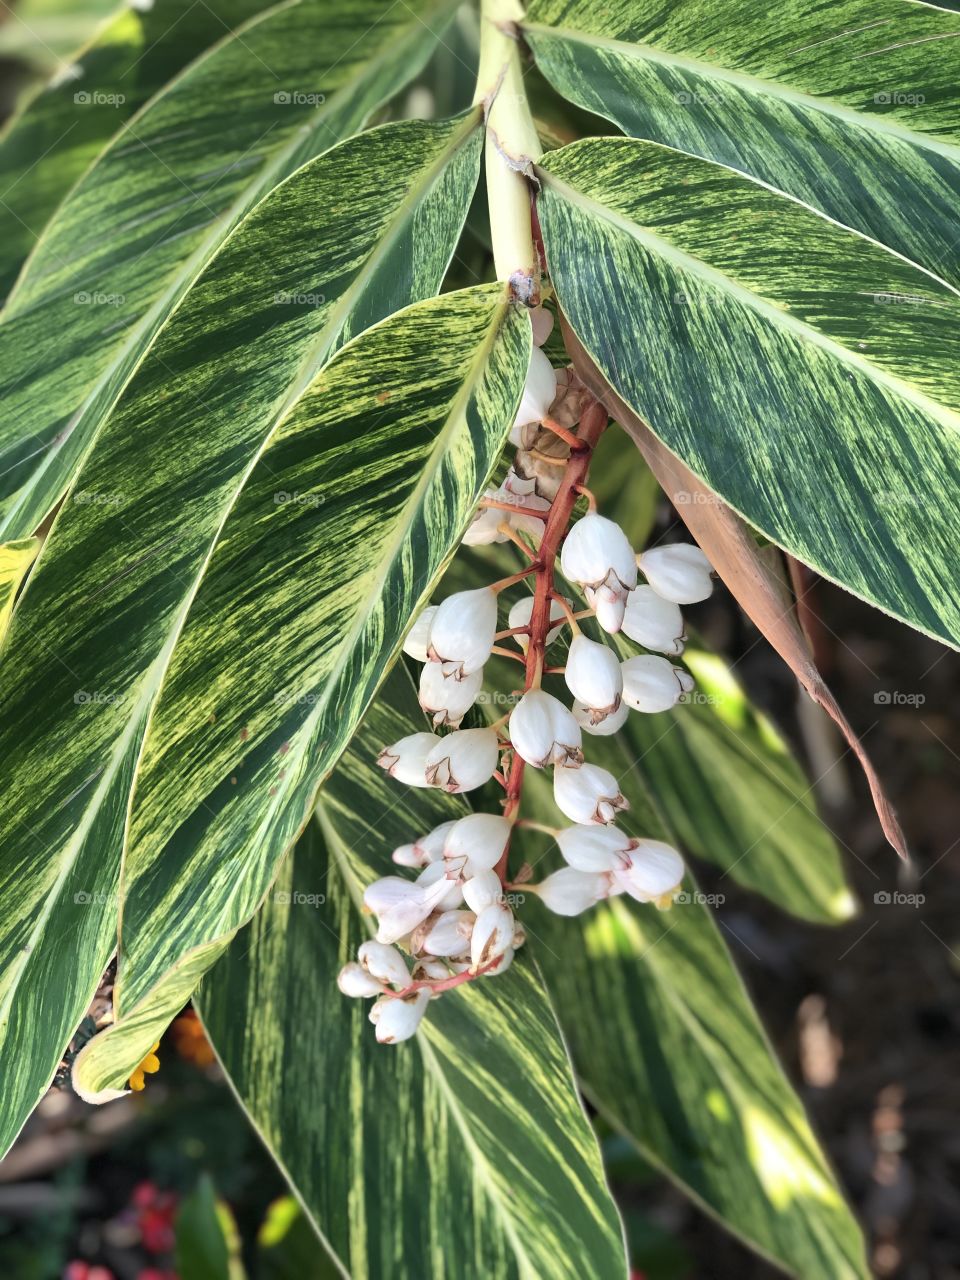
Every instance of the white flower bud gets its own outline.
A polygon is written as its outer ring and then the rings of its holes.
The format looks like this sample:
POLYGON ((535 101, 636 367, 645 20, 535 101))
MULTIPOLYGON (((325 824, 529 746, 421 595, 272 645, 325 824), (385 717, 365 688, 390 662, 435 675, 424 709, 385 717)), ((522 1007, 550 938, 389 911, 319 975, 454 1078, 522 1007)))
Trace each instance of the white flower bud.
POLYGON ((416 787, 425 787, 431 785, 426 776, 426 762, 431 751, 443 741, 436 735, 426 732, 419 732, 405 737, 382 750, 376 762, 399 782, 416 787))
MULTIPOLYGON (((507 541, 507 534, 501 531, 499 526, 508 521, 510 514, 499 508, 480 506, 462 539, 463 545, 487 545, 507 541)), ((485 497, 499 499, 501 495, 500 491, 494 488, 488 488, 485 492, 485 497)))
POLYGON ((475 970, 500 957, 512 945, 515 929, 515 923, 513 915, 509 908, 502 904, 493 904, 483 909, 478 915, 473 928, 470 947, 471 967, 475 970))
POLYGON ((475 789, 491 779, 497 768, 499 760, 499 741, 495 730, 487 728, 454 731, 438 741, 426 757, 425 774, 428 784, 438 786, 448 793, 460 793, 475 789))
POLYGON ((441 824, 425 835, 412 842, 398 847, 392 854, 393 861, 403 866, 421 868, 432 862, 439 861, 443 855, 443 847, 447 834, 457 820, 451 820, 441 824))
POLYGON ((595 712, 580 701, 574 700, 572 707, 572 713, 583 731, 594 736, 611 736, 619 731, 627 720, 630 708, 623 701, 616 711, 609 714, 595 724, 593 719, 595 712))
POLYGON ((616 779, 609 771, 593 764, 584 764, 575 769, 557 766, 554 771, 554 799, 557 806, 571 821, 583 824, 613 822, 618 811, 629 808, 628 802, 620 792, 616 779))
POLYGON ((358 949, 358 959, 363 969, 375 979, 382 983, 390 983, 402 989, 409 985, 410 979, 408 968, 401 954, 395 947, 371 940, 362 944, 358 949))
POLYGON ((484 813, 473 813, 457 821, 450 830, 446 838, 443 852, 445 861, 457 869, 461 868, 466 876, 472 876, 481 871, 493 869, 499 862, 511 834, 511 823, 503 816, 484 813))
POLYGON ((555 697, 538 689, 532 689, 525 693, 511 713, 508 725, 511 743, 519 756, 534 767, 541 768, 548 764, 577 766, 583 762, 581 730, 571 712, 555 697))
POLYGON ((639 566, 650 585, 664 599, 680 604, 691 604, 704 600, 711 594, 713 587, 710 562, 700 548, 691 543, 678 543, 670 545, 652 548, 644 552, 638 559, 639 566))
POLYGON ((599 723, 605 717, 614 713, 619 708, 623 682, 623 676, 616 653, 604 644, 596 642, 581 634, 575 636, 569 648, 564 674, 565 682, 575 698, 590 709, 595 723, 599 723))
POLYGON ((421 950, 435 956, 456 958, 464 955, 470 950, 470 941, 476 917, 473 911, 449 910, 442 913, 433 920, 430 927, 423 940, 421 950))
POLYGON ((450 969, 443 960, 427 956, 419 957, 412 975, 415 981, 425 980, 441 981, 451 976, 450 969))
POLYGON ((443 860, 429 864, 417 878, 417 885, 431 895, 433 908, 442 911, 459 907, 463 900, 463 883, 458 870, 443 860))
POLYGON ((403 645, 403 652, 417 661, 426 662, 429 639, 429 634, 433 618, 437 611, 437 606, 427 606, 421 613, 408 633, 403 645))
POLYGON ((615 882, 626 892, 640 902, 655 901, 673 893, 682 881, 685 869, 682 857, 672 846, 658 840, 641 840, 626 854, 622 865, 613 872, 615 882))
MULTIPOLYGON (((508 617, 508 629, 529 626, 532 618, 534 598, 531 594, 519 599, 511 608, 508 617)), ((546 641, 548 645, 554 642, 561 633, 566 615, 560 601, 552 600, 550 607, 550 621, 561 623, 547 632, 546 641)), ((525 654, 529 646, 529 636, 522 634, 513 637, 525 654)), ((567 604, 572 606, 568 599, 567 604)))
POLYGON ((636 558, 623 530, 614 522, 596 513, 589 513, 574 525, 567 535, 561 553, 561 569, 565 578, 581 585, 590 605, 596 609, 599 623, 607 631, 618 631, 621 624, 627 593, 636 585, 637 575, 636 558))
POLYGON ((534 344, 538 347, 542 347, 550 336, 554 326, 554 315, 544 307, 540 306, 530 311, 534 344))
POLYGON ((559 831, 556 838, 561 853, 568 864, 580 871, 598 873, 612 872, 618 867, 626 866, 625 856, 639 843, 614 826, 579 825, 559 831))
POLYGON ((646 654, 636 656, 622 662, 623 682, 623 700, 633 709, 647 713, 653 713, 665 711, 673 707, 684 693, 694 688, 694 680, 684 669, 673 666, 667 658, 646 654))
POLYGON ((580 871, 568 866, 550 874, 534 889, 546 907, 556 914, 564 916, 577 916, 608 896, 610 876, 580 871))
POLYGON ((425 860, 412 842, 395 848, 391 855, 392 861, 398 865, 413 868, 417 868, 425 864, 425 860))
POLYGON ((463 897, 467 905, 473 912, 478 913, 488 906, 501 901, 503 895, 502 884, 495 870, 476 870, 463 884, 463 897))
POLYGON ((459 674, 468 675, 480 669, 490 656, 497 627, 497 595, 490 587, 454 593, 437 607, 430 629, 428 656, 432 661, 451 663, 450 669, 459 674))
POLYGON ((406 936, 431 913, 439 893, 433 888, 428 891, 419 885, 398 877, 389 876, 376 881, 367 888, 363 898, 364 906, 378 917, 378 926, 377 940, 382 943, 391 944, 406 936))
POLYGON ((628 594, 622 626, 623 632, 632 640, 645 648, 675 656, 683 652, 685 638, 683 617, 678 604, 661 597, 650 585, 639 585, 628 594))
POLYGON ((430 992, 424 988, 407 998, 391 997, 383 997, 371 1011, 371 1021, 376 1010, 376 1039, 381 1043, 395 1044, 408 1039, 414 1035, 425 1012, 430 999, 430 992))
POLYGON ((536 345, 532 350, 522 397, 517 411, 510 440, 519 447, 521 443, 520 439, 514 440, 514 433, 527 423, 540 421, 547 414, 552 403, 556 396, 557 386, 556 374, 547 357, 536 345))
POLYGON ((354 998, 365 998, 382 994, 384 989, 382 984, 365 971, 358 963, 352 962, 347 964, 340 970, 337 981, 339 989, 344 995, 354 998))
POLYGON ((460 678, 444 670, 444 663, 428 662, 422 667, 419 685, 419 702, 424 711, 432 715, 434 726, 458 726, 466 712, 472 707, 482 688, 483 678, 482 668, 460 678))

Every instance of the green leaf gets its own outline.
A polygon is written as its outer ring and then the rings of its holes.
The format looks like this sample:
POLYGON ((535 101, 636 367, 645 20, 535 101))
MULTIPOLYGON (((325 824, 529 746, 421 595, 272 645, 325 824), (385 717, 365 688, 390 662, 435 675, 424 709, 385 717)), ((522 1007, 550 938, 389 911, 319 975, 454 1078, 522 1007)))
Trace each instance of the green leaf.
MULTIPOLYGON (((100 4, 101 11, 113 6, 115 14, 87 39, 91 16, 76 17, 60 12, 42 15, 38 5, 21 4, 4 31, 3 53, 12 52, 7 28, 19 29, 21 51, 29 56, 41 40, 40 53, 51 54, 54 47, 63 60, 52 80, 25 101, 0 142, 0 297, 4 297, 60 200, 126 120, 193 58, 268 5, 264 0, 165 0, 144 10, 100 4), (81 39, 85 46, 71 53, 81 39)), ((76 8, 60 3, 55 8, 76 8)))
POLYGON ((448 122, 395 124, 350 139, 301 170, 248 217, 186 298, 95 445, 74 492, 62 508, 10 626, 0 669, 0 921, 0 1048, 8 1085, 0 1094, 0 1150, 5 1149, 46 1087, 116 945, 116 896, 127 806, 145 722, 185 615, 228 511, 269 434, 344 337, 439 286, 474 190, 481 142, 477 116, 448 122), (38 1004, 46 991, 57 991, 57 1000, 38 1004), (281 301, 308 294, 305 305, 281 301))
POLYGON ((727 169, 646 142, 606 139, 578 143, 549 155, 537 171, 543 186, 537 202, 553 284, 574 332, 614 390, 693 471, 766 536, 830 579, 895 616, 947 643, 960 645, 960 601, 955 550, 960 528, 956 495, 960 473, 960 298, 951 290, 891 253, 727 169), (875 301, 892 297, 912 300, 910 306, 875 301))
POLYGON ((671 712, 654 715, 631 714, 621 733, 639 776, 674 835, 684 849, 725 869, 718 888, 727 876, 802 919, 825 924, 841 922, 853 914, 857 905, 846 882, 839 851, 810 798, 813 790, 775 726, 752 705, 723 658, 704 650, 688 648, 682 660, 697 680, 696 692, 671 712))
POLYGON ((204 982, 199 995, 200 1011, 234 1088, 316 1226, 349 1275, 377 1280, 398 1274, 422 1277, 504 1280, 508 1277, 613 1280, 626 1272, 620 1224, 605 1184, 596 1141, 579 1103, 563 1041, 536 968, 521 952, 509 971, 494 981, 478 981, 434 1001, 414 1041, 394 1047, 376 1045, 365 1002, 346 1000, 336 988, 335 973, 368 935, 355 904, 362 886, 390 869, 389 849, 463 811, 461 803, 438 792, 405 792, 373 764, 378 748, 424 723, 409 678, 399 668, 389 679, 352 746, 323 789, 320 810, 324 835, 309 827, 283 869, 269 901, 204 982))
MULTIPOLYGON (((298 0, 268 12, 198 60, 134 118, 78 184, 48 226, 7 305, 0 329, 0 392, 6 408, 0 428, 0 538, 30 534, 65 489, 98 430, 156 336, 198 274, 253 205, 302 164, 359 129, 374 109, 417 72, 437 39, 432 29, 452 10, 451 0, 424 0, 385 9, 380 0, 352 0, 333 23, 328 0, 298 0)), ((300 277, 298 294, 315 294, 300 277)))
POLYGON ((41 545, 39 539, 29 538, 18 541, 0 545, 0 645, 2 643, 18 592, 25 577, 36 557, 41 545))
POLYGON ((235 1222, 226 1204, 218 1199, 212 1182, 208 1175, 203 1175, 194 1189, 182 1202, 178 1211, 175 1226, 176 1241, 175 1252, 178 1280, 242 1280, 245 1274, 240 1255, 240 1241, 235 1222))
POLYGON ((960 14, 900 0, 843 0, 828 5, 800 0, 765 6, 745 5, 738 0, 682 0, 667 6, 651 0, 533 0, 522 29, 541 69, 559 91, 581 106, 613 120, 626 133, 665 144, 749 174, 868 235, 954 283, 960 283, 955 214, 960 194, 959 83, 956 72, 960 14))
MULTIPOLYGON (((868 1276, 860 1233, 806 1119, 802 1105, 779 1066, 702 895, 689 875, 677 904, 668 913, 618 897, 573 920, 536 910, 529 927, 584 1090, 601 1114, 639 1145, 645 1155, 737 1234, 799 1278, 830 1276, 834 1280, 868 1276)), ((617 824, 631 834, 668 839, 651 808, 651 798, 638 777, 630 744, 619 736, 589 739, 589 760, 613 771, 632 808, 617 824)), ((558 820, 549 779, 542 771, 526 771, 523 814, 551 825, 558 820)), ((540 880, 546 864, 528 853, 540 880)))
POLYGON ((306 823, 318 786, 337 760, 399 650, 409 619, 429 597, 494 468, 521 396, 532 340, 528 315, 511 304, 505 285, 496 284, 444 295, 389 318, 341 350, 271 437, 229 517, 173 655, 145 745, 133 802, 124 874, 115 1024, 85 1048, 73 1069, 76 1086, 90 1095, 117 1089, 195 987, 198 979, 261 902, 282 856, 306 823))

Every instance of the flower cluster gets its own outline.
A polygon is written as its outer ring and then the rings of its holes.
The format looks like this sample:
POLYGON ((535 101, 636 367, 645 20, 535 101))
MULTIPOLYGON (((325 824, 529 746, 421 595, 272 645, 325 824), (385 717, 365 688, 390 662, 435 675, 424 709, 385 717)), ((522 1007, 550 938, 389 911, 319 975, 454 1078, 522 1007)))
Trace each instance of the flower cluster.
MULTIPOLYGON (((712 589, 711 566, 692 543, 655 547, 637 556, 621 526, 601 515, 584 483, 591 453, 607 418, 570 369, 555 371, 540 348, 535 347, 511 441, 519 450, 501 486, 487 491, 463 542, 469 545, 513 541, 529 561, 527 568, 489 586, 459 592, 424 610, 407 636, 403 651, 422 664, 418 697, 434 729, 415 732, 384 748, 378 762, 398 782, 461 794, 494 781, 506 791, 502 814, 475 813, 444 824, 393 851, 393 861, 417 876, 386 876, 367 887, 363 906, 378 919, 377 934, 339 974, 339 987, 348 996, 376 998, 370 1014, 379 1042, 395 1043, 413 1036, 431 998, 464 982, 504 972, 525 939, 507 893, 532 873, 526 865, 514 884, 507 878, 511 841, 517 827, 535 827, 553 834, 565 864, 538 883, 521 886, 557 914, 575 916, 603 899, 625 893, 642 902, 670 905, 685 869, 678 851, 658 840, 632 838, 614 825, 618 814, 629 807, 613 773, 584 759, 584 737, 615 734, 631 711, 666 712, 694 687, 689 672, 671 660, 682 654, 685 638, 680 605, 704 600, 712 589), (524 664, 524 690, 510 713, 486 728, 459 727, 482 692, 485 664, 496 654, 524 664), (571 825, 555 830, 519 817, 524 767, 552 768, 554 802, 571 825), (602 634, 621 633, 647 651, 622 659, 613 647, 582 632, 580 621, 593 617, 602 634), (501 631, 501 594, 530 577, 535 589, 511 605, 501 631), (554 585, 557 558, 563 578, 581 591, 586 607, 579 611, 554 585), (564 666, 549 666, 546 652, 566 630, 570 641, 564 666), (542 688, 543 677, 563 675, 571 705, 542 688), (569 528, 576 503, 585 496, 591 509, 569 528)), ((546 313, 534 313, 534 335, 542 342, 549 332, 546 313)))

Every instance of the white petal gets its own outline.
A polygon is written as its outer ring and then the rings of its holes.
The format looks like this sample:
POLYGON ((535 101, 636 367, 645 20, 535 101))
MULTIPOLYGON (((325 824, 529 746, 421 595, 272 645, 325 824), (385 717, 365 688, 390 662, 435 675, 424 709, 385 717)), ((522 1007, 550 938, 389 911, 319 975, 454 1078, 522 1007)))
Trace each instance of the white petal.
POLYGON ((356 998, 365 998, 383 994, 383 985, 365 971, 357 962, 350 962, 342 968, 337 979, 339 989, 346 996, 356 998))
POLYGON ((523 760, 537 768, 553 763, 575 765, 583 762, 583 754, 581 748, 582 736, 580 728, 572 714, 558 699, 539 689, 532 689, 525 693, 511 714, 508 727, 512 745, 523 760))
POLYGON ((430 628, 437 606, 427 606, 421 613, 408 633, 403 645, 403 652, 417 661, 426 662, 430 628))
POLYGON ((618 584, 616 590, 604 584, 598 589, 587 589, 586 594, 589 602, 594 609, 597 621, 603 630, 610 634, 614 634, 621 630, 628 592, 618 584))
POLYGON ((553 313, 541 306, 531 310, 530 315, 533 331, 533 339, 536 346, 542 347, 549 337, 554 327, 554 318, 553 313))
POLYGON ((408 736, 383 749, 378 758, 377 763, 399 782, 417 787, 425 787, 431 785, 426 778, 426 764, 429 754, 442 740, 436 735, 425 732, 420 732, 408 736))
POLYGON ((499 742, 495 729, 483 729, 457 730, 440 739, 425 758, 425 774, 428 784, 438 786, 450 793, 459 793, 475 789, 490 780, 499 764, 499 742))
POLYGON ((424 939, 422 949, 431 955, 443 957, 459 957, 464 955, 470 950, 470 941, 476 917, 473 911, 451 910, 442 913, 436 918, 424 939))
MULTIPOLYGON (((507 541, 507 534, 500 531, 499 526, 509 520, 509 514, 500 508, 480 506, 462 539, 463 545, 488 545, 507 541)), ((485 497, 500 498, 500 491, 489 487, 485 492, 485 497)))
POLYGON ((569 649, 564 676, 566 684, 576 699, 592 709, 596 720, 617 711, 623 686, 623 676, 616 653, 606 645, 592 640, 581 634, 574 637, 569 649))
POLYGON ((547 414, 552 403, 556 396, 556 374, 547 357, 538 347, 533 346, 522 397, 514 422, 514 428, 518 428, 530 422, 540 421, 547 414))
POLYGON ((710 562, 698 546, 688 543, 679 543, 666 546, 651 548, 639 557, 639 565, 648 582, 659 595, 678 604, 696 603, 705 599, 711 594, 713 587, 710 562))
POLYGON ((606 581, 611 572, 626 591, 636 585, 637 573, 636 559, 628 539, 618 524, 596 513, 589 513, 576 523, 566 536, 561 553, 561 569, 564 577, 585 586, 597 586, 606 581))
POLYGON ((365 971, 380 982, 393 984, 402 989, 409 985, 410 979, 408 967, 401 954, 395 947, 371 940, 364 943, 358 948, 358 960, 365 971))
POLYGON ((578 823, 612 823, 617 812, 630 807, 620 791, 616 779, 606 770, 593 764, 585 764, 576 769, 557 767, 554 771, 554 798, 558 808, 572 821, 578 823))
POLYGON ((424 989, 405 999, 388 997, 376 1003, 380 1010, 376 1022, 376 1037, 379 1043, 398 1043, 409 1038, 415 1033, 430 1001, 430 992, 424 989))
POLYGON ((428 864, 417 879, 417 885, 428 894, 433 910, 444 910, 458 908, 463 900, 463 882, 458 869, 453 869, 444 860, 428 864))
POLYGON ((683 669, 674 667, 667 658, 645 653, 626 660, 622 663, 623 679, 623 699, 631 708, 646 713, 655 713, 669 710, 692 685, 692 678, 683 669))
POLYGON ((475 969, 482 967, 500 956, 511 946, 515 930, 515 923, 513 915, 509 908, 502 904, 492 904, 478 913, 473 929, 470 948, 471 966, 475 969))
POLYGON ((676 656, 683 652, 684 642, 684 623, 679 605, 662 597, 649 585, 639 585, 628 595, 622 627, 623 633, 636 643, 648 649, 676 656))
POLYGON ((577 916, 607 896, 609 876, 579 871, 571 867, 565 867, 548 875, 536 888, 536 892, 546 907, 556 914, 564 916, 577 916))
POLYGON ((594 736, 611 736, 620 730, 628 717, 630 709, 626 703, 622 702, 616 711, 610 713, 595 723, 595 712, 580 701, 575 700, 572 706, 572 713, 583 731, 594 736))

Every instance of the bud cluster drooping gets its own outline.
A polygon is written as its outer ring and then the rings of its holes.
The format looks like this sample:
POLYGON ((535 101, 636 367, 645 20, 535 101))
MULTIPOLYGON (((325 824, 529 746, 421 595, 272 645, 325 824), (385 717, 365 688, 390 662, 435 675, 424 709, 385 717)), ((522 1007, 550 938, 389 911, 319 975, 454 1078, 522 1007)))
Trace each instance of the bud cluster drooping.
MULTIPOLYGON (((458 592, 423 610, 407 636, 403 651, 422 664, 418 696, 433 729, 414 732, 383 749, 378 762, 397 782, 459 794, 496 782, 506 790, 502 813, 474 813, 443 824, 393 851, 393 861, 415 877, 387 876, 367 886, 363 906, 377 919, 377 933, 338 976, 341 990, 348 996, 375 998, 370 1014, 379 1042, 395 1043, 413 1036, 431 998, 467 981, 504 972, 526 937, 510 906, 508 858, 520 817, 523 770, 552 768, 554 804, 571 825, 552 831, 565 866, 523 889, 559 915, 574 916, 606 898, 625 893, 639 901, 668 906, 685 873, 680 853, 661 841, 631 837, 613 824, 628 805, 613 774, 585 758, 583 737, 613 735, 633 710, 648 713, 670 710, 694 685, 689 673, 671 660, 682 655, 685 637, 680 605, 704 600, 712 588, 710 564, 692 543, 655 547, 637 555, 619 525, 599 514, 582 482, 594 442, 583 427, 590 398, 571 369, 556 371, 536 345, 510 441, 519 451, 501 486, 488 490, 463 540, 466 545, 518 542, 530 567, 490 586, 458 592), (485 728, 462 728, 460 723, 481 696, 485 664, 494 656, 514 657, 525 667, 524 689, 509 715, 485 728), (589 615, 606 634, 621 633, 647 651, 622 660, 614 648, 583 633, 578 622, 589 615), (563 577, 581 592, 587 607, 580 612, 553 585, 557 557, 563 577), (567 631, 570 641, 564 667, 547 667, 545 652, 567 631), (502 594, 530 576, 536 588, 515 601, 502 620, 502 594), (563 675, 571 705, 541 687, 543 676, 563 675), (591 509, 567 530, 575 501, 587 493, 591 509)), ((551 331, 548 312, 534 312, 534 337, 540 345, 551 331)))

